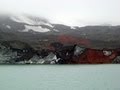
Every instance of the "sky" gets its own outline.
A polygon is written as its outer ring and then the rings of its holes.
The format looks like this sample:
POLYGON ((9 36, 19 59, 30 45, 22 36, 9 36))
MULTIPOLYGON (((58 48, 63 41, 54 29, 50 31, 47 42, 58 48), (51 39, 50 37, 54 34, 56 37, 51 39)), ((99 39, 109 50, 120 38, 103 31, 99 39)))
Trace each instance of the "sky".
POLYGON ((16 14, 25 13, 34 15, 46 18, 52 22, 54 23, 67 24, 65 25, 77 26, 94 25, 102 25, 107 24, 116 25, 120 25, 120 0, 0 0, 0 13, 12 13, 16 14))

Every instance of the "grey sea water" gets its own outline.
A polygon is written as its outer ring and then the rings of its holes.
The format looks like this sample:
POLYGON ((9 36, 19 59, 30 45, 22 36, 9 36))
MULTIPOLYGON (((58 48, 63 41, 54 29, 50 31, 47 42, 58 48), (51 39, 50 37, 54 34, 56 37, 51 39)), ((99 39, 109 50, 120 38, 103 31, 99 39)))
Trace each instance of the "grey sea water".
POLYGON ((0 90, 120 90, 120 65, 1 65, 0 68, 0 90))

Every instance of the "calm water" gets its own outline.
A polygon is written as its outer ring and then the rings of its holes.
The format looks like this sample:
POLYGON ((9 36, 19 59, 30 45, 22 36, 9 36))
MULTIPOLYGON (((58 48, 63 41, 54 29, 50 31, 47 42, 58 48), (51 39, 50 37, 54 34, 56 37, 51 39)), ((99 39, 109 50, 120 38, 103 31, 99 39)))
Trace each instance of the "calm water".
POLYGON ((70 65, 66 66, 62 65, 24 65, 1 65, 0 68, 0 90, 120 90, 120 65, 89 65, 91 66, 83 65, 70 65))

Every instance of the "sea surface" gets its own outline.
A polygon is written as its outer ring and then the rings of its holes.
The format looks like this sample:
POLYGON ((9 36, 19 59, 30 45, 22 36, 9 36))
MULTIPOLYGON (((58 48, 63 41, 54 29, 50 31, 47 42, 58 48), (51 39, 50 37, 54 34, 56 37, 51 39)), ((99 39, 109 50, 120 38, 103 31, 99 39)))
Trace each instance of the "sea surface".
POLYGON ((0 65, 0 90, 120 90, 120 65, 0 65))

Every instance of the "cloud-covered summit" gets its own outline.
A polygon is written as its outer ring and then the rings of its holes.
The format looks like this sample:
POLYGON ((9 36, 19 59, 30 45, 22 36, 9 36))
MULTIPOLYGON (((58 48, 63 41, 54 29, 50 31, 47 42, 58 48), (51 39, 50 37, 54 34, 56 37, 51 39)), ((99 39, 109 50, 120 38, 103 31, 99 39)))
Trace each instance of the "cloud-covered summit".
POLYGON ((97 25, 107 23, 105 24, 119 25, 120 23, 120 11, 119 13, 120 4, 119 6, 120 1, 118 0, 8 0, 0 0, 0 13, 4 12, 15 13, 25 13, 32 14, 38 16, 42 16, 49 19, 51 21, 55 23, 64 24, 74 26, 78 26, 93 25, 97 25))

